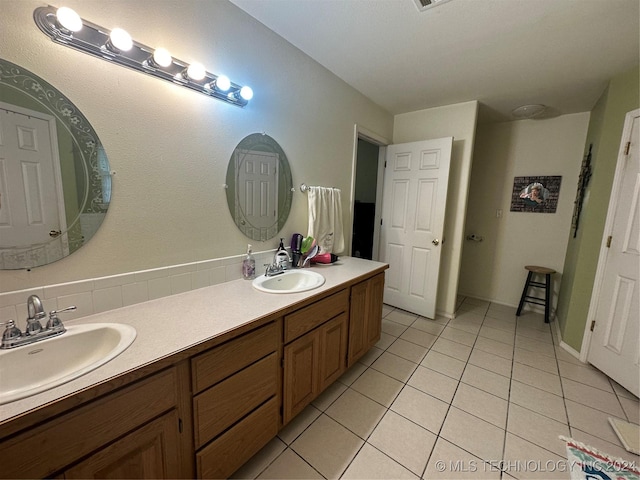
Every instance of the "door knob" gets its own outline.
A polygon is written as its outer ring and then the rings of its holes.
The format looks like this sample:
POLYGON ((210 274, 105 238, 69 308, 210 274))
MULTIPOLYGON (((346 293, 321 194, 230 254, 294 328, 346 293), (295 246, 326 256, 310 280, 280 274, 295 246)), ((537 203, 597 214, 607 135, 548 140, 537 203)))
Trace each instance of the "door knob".
POLYGON ((438 246, 440 242, 439 239, 434 239, 432 242, 433 245, 438 246))
POLYGON ((52 230, 49 232, 49 236, 55 238, 61 235, 62 232, 59 230, 52 230))

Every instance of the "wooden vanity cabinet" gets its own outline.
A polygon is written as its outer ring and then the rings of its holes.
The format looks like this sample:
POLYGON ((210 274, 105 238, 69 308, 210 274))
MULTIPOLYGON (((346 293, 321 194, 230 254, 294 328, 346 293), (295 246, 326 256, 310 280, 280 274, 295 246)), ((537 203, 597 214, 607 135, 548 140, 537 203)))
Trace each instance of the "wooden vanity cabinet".
POLYGON ((352 365, 368 351, 381 338, 381 326, 384 283, 384 272, 369 279, 361 282, 351 287, 350 302, 349 329, 348 366, 352 365))
POLYGON ((197 478, 227 478, 272 439, 277 433, 280 421, 280 345, 282 322, 277 320, 194 357, 191 361, 192 371, 194 434, 196 453, 197 478))

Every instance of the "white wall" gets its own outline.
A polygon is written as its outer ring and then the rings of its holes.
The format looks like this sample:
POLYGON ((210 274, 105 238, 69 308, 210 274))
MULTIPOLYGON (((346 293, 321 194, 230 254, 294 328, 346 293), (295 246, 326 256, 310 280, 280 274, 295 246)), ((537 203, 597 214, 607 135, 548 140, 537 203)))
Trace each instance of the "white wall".
MULTIPOLYGON (((235 255, 244 252, 248 240, 237 230, 229 213, 223 185, 229 159, 236 144, 249 133, 265 132, 278 141, 287 154, 296 188, 301 183, 335 186, 343 190, 345 199, 350 198, 354 124, 359 124, 382 136, 391 137, 393 117, 264 26, 227 1, 169 0, 69 0, 64 2, 87 20, 110 29, 117 26, 127 29, 135 40, 153 47, 164 46, 183 61, 201 61, 211 73, 226 74, 236 83, 252 85, 256 96, 244 110, 53 43, 33 22, 33 9, 44 4, 39 0, 2 1, 0 56, 27 69, 54 85, 75 103, 91 122, 105 147, 114 175, 112 203, 102 227, 86 246, 61 261, 29 271, 0 271, 0 293, 9 291, 235 255)), ((291 214, 280 236, 290 237, 293 232, 307 230, 307 206, 305 194, 295 192, 291 214)), ((253 242, 257 251, 277 247, 277 238, 265 243, 253 242)), ((350 232, 352 221, 350 208, 345 206, 344 227, 350 232)))
POLYGON ((448 106, 423 110, 395 116, 394 124, 393 143, 402 143, 453 136, 454 138, 448 192, 442 251, 441 265, 436 306, 437 312, 447 316, 454 316, 458 285, 468 190, 475 136, 478 107, 478 102, 474 101, 448 106))
POLYGON ((553 303, 556 303, 571 225, 574 203, 590 113, 586 112, 542 120, 524 120, 512 122, 480 125, 476 139, 466 224, 466 233, 484 236, 484 242, 465 241, 460 282, 460 293, 517 307, 526 277, 525 265, 539 265, 555 269, 553 303), (514 177, 531 175, 550 176, 561 175, 562 179, 556 214, 509 212, 514 177), (502 218, 496 218, 497 209, 503 210, 502 218))

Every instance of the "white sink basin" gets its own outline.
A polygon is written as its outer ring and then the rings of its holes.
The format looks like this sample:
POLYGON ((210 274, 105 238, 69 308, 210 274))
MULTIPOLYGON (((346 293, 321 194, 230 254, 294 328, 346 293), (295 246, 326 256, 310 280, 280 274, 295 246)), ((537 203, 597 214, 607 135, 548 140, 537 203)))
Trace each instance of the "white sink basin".
POLYGON ((319 273, 309 270, 292 270, 273 276, 268 277, 262 275, 253 280, 253 287, 263 292, 283 294, 288 293, 298 293, 314 289, 319 287, 325 283, 325 278, 319 273))
POLYGON ((0 405, 36 394, 55 387, 88 373, 111 360, 124 351, 136 339, 136 331, 132 326, 122 324, 98 323, 68 326, 66 332, 59 336, 7 350, 0 350, 0 405))

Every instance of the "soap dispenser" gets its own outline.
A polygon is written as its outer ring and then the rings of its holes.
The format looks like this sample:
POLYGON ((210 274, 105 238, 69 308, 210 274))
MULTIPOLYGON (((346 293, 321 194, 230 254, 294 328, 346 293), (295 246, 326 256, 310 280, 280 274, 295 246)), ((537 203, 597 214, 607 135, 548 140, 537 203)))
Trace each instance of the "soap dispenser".
POLYGON ((255 278, 255 260, 252 254, 252 245, 248 243, 247 253, 245 258, 242 264, 242 274, 244 279, 249 280, 255 278))
POLYGON ((274 263, 282 269, 287 269, 289 264, 290 260, 288 253, 285 248, 283 242, 284 238, 281 238, 279 246, 275 254, 274 263))

